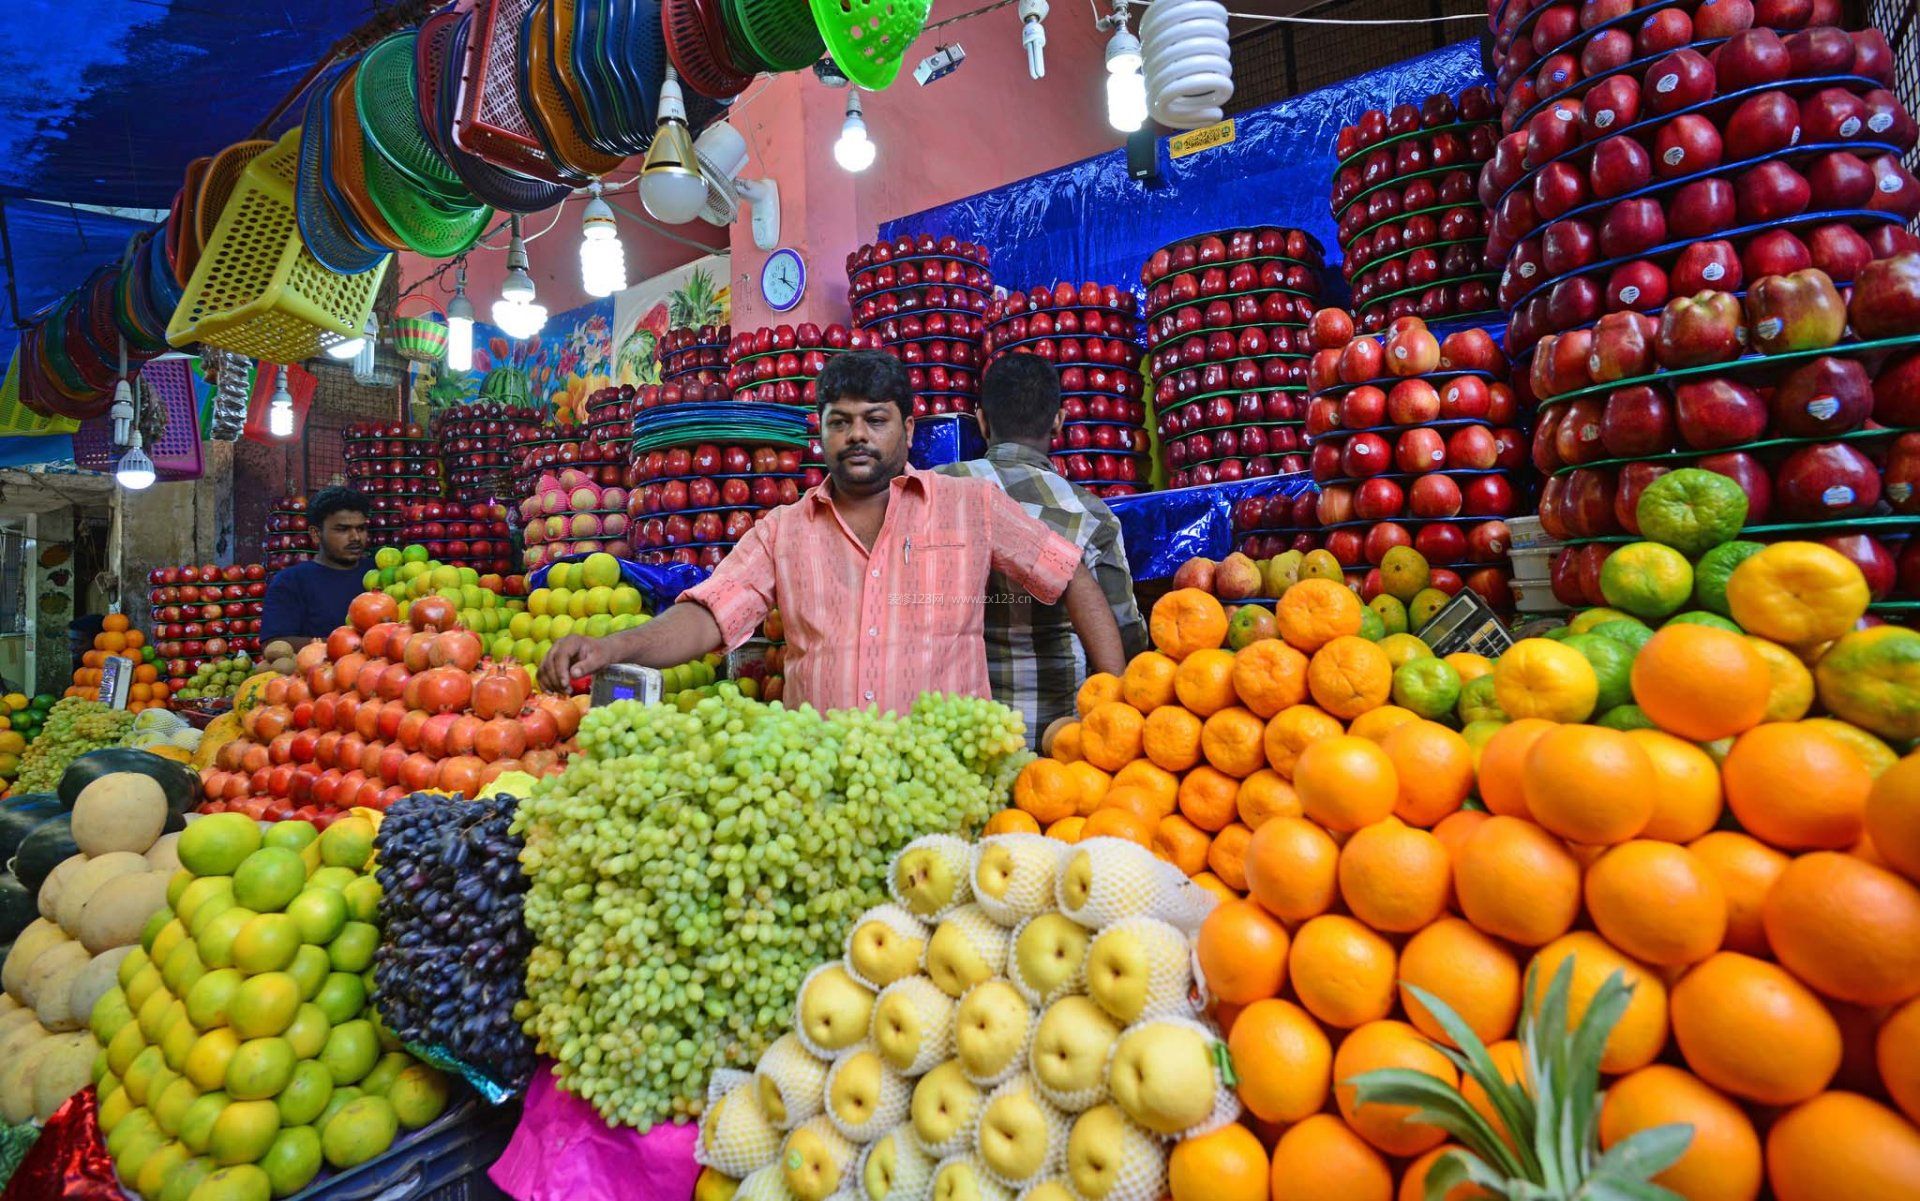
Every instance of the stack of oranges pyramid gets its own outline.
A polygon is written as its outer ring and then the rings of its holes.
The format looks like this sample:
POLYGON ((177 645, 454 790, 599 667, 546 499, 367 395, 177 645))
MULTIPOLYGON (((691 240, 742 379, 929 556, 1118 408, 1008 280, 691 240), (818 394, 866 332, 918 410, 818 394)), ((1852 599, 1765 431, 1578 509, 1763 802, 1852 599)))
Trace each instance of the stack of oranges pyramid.
POLYGON ((129 620, 124 614, 110 614, 104 618, 102 631, 94 637, 91 649, 82 654, 82 666, 74 670, 72 685, 63 692, 64 697, 95 698, 103 678, 108 656, 128 657, 135 662, 126 708, 133 713, 149 708, 164 708, 170 695, 169 687, 160 678, 155 656, 142 631, 131 627, 129 620))
MULTIPOLYGON (((1362 637, 1359 599, 1334 582, 1305 581, 1276 603, 1278 637, 1224 652, 1227 612, 1205 592, 1175 590, 1152 610, 1154 649, 1082 691, 1080 716, 1016 782, 1016 811, 998 823, 1071 840, 1099 833, 1141 840, 1224 898, 1198 937, 1198 960, 1229 1047, 1247 1120, 1175 1150, 1173 1201, 1418 1201, 1447 1136, 1398 1108, 1356 1105, 1346 1079, 1377 1068, 1412 1068, 1474 1095, 1442 1053, 1443 1029, 1401 986, 1418 985, 1453 1006, 1510 1075, 1521 1071, 1515 1031, 1528 986, 1572 959, 1574 1021, 1606 977, 1622 972, 1635 991, 1602 1056, 1601 1145, 1667 1122, 1693 1126, 1690 1148, 1656 1182, 1691 1200, 1920 1198, 1920 752, 1899 759, 1852 727, 1782 700, 1865 611, 1866 587, 1768 598, 1769 636, 1787 639, 1797 675, 1743 633, 1678 623, 1654 632, 1632 661, 1632 693, 1651 728, 1623 730, 1591 724, 1595 681, 1579 655, 1545 638, 1521 641, 1493 667, 1507 722, 1462 733, 1389 704, 1389 653, 1362 637)), ((1855 683, 1902 705, 1916 684, 1885 677, 1855 683)), ((1492 1195, 1461 1185, 1449 1198, 1492 1195)))

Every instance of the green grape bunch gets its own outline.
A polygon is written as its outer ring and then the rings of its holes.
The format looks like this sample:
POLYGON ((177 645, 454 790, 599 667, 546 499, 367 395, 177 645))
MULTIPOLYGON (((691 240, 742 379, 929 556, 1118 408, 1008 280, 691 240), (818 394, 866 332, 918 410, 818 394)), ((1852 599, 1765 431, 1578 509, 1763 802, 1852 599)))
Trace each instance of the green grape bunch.
POLYGON ((131 731, 135 719, 132 713, 79 697, 67 697, 52 705, 41 731, 24 753, 14 790, 20 794, 53 791, 70 762, 89 751, 119 744, 131 731))
POLYGON ((542 780, 519 808, 514 831, 526 839, 520 860, 531 882, 524 913, 534 940, 520 1015, 567 1090, 590 1102, 608 1122, 641 1128, 698 1118, 713 1070, 748 1067, 791 1024, 799 985, 816 964, 838 953, 852 920, 885 898, 885 866, 903 845, 930 832, 972 835, 1006 803, 1013 779, 1029 758, 1021 716, 987 699, 927 694, 903 717, 762 703, 724 687, 688 708, 621 702, 587 712, 578 733, 579 750, 564 773, 542 780))

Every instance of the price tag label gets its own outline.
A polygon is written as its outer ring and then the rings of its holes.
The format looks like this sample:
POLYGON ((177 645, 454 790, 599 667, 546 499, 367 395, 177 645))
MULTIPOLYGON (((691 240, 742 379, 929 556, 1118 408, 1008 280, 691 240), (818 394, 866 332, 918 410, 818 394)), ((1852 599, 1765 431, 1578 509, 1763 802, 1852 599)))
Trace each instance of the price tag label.
POLYGON ((96 697, 98 702, 117 709, 124 709, 127 704, 134 671, 137 665, 134 659, 118 655, 106 657, 101 668, 102 673, 96 697))
POLYGON ((1178 159, 1230 144, 1235 141, 1236 125, 1234 118, 1216 124, 1174 136, 1169 140, 1169 158, 1178 159))
POLYGON ((1471 589, 1464 588, 1416 633, 1438 657, 1460 652, 1477 653, 1490 659, 1497 658, 1513 645, 1514 640, 1504 624, 1480 596, 1471 589))

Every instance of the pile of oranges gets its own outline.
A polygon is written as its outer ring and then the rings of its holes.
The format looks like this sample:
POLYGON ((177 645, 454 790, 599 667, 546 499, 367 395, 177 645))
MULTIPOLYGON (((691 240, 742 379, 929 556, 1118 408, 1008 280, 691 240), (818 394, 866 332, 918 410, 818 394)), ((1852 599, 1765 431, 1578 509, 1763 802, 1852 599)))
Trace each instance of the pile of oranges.
MULTIPOLYGON (((1514 1080, 1522 1064, 1514 1034, 1530 979, 1540 988, 1570 958, 1574 1022, 1609 975, 1624 973, 1633 997, 1602 1053, 1601 1144, 1668 1122, 1694 1126, 1690 1149, 1655 1181, 1690 1199, 1810 1201, 1920 1196, 1920 752, 1896 761, 1884 744, 1786 697, 1821 667, 1819 645, 1789 645, 1797 675, 1745 635, 1706 625, 1672 624, 1653 633, 1632 661, 1632 696, 1653 727, 1625 730, 1586 723, 1594 686, 1546 640, 1524 640, 1495 664, 1454 657, 1464 679, 1491 672, 1507 720, 1457 731, 1390 704, 1390 652, 1361 637, 1361 603, 1338 583, 1302 581, 1275 605, 1279 636, 1225 652, 1226 610, 1196 589, 1170 592, 1152 610, 1154 650, 1082 689, 1078 722, 1056 731, 1048 756, 1025 769, 999 829, 1037 829, 1070 841, 1103 833, 1145 843, 1223 898, 1196 942, 1214 1015, 1227 1039, 1247 1120, 1182 1144, 1173 1157, 1173 1201, 1418 1201, 1447 1136, 1398 1107, 1355 1104, 1350 1077, 1384 1067, 1434 1075, 1497 1121, 1483 1094, 1438 1049, 1445 1032, 1401 985, 1417 985, 1451 1005, 1514 1080)), ((1449 1198, 1490 1196, 1463 1184, 1449 1198)), ((1827 623, 1852 629, 1858 612, 1827 623)))
POLYGON ((61 694, 65 697, 95 698, 102 680, 107 657, 112 656, 128 657, 135 662, 126 709, 136 713, 149 708, 165 708, 170 693, 169 686, 160 679, 158 665, 142 631, 132 628, 128 618, 121 614, 110 614, 104 618, 102 632, 95 636, 92 648, 82 654, 82 666, 73 671, 72 684, 61 694))

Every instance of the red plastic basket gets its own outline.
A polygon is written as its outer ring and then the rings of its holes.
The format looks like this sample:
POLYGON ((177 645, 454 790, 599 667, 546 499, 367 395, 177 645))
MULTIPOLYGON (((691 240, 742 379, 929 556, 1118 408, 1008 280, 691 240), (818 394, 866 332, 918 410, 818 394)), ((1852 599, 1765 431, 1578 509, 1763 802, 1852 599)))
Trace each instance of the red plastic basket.
POLYGON ((458 100, 452 140, 464 151, 504 169, 552 183, 581 184, 585 181, 572 176, 546 154, 526 114, 517 84, 517 63, 525 51, 521 43, 525 14, 535 0, 483 0, 474 9, 458 100))
MULTIPOLYGON (((150 389, 148 396, 166 405, 166 426, 156 444, 142 447, 154 463, 157 477, 165 482, 197 479, 204 473, 199 428, 199 397, 189 359, 183 357, 155 360, 142 367, 137 378, 150 389)), ((111 473, 125 449, 113 443, 111 417, 86 419, 72 436, 75 462, 84 469, 111 473)))

